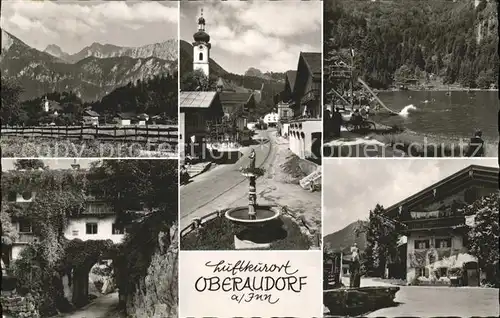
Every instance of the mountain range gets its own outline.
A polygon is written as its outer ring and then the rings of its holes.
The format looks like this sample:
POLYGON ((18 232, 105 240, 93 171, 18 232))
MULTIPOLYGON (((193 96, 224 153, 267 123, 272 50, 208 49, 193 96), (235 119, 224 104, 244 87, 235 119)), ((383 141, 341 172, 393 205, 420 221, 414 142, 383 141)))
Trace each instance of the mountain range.
POLYGON ((358 247, 362 252, 367 246, 366 234, 361 232, 358 236, 355 231, 368 223, 365 221, 355 221, 344 228, 340 230, 330 234, 324 236, 323 241, 325 248, 331 251, 337 252, 341 251, 345 253, 350 251, 351 246, 356 243, 358 247))
POLYGON ((177 40, 169 40, 164 42, 147 45, 140 47, 122 47, 110 44, 93 43, 92 45, 86 47, 74 54, 69 54, 65 52, 58 46, 54 44, 48 45, 44 52, 56 57, 68 63, 75 63, 88 57, 106 58, 126 56, 134 58, 147 58, 153 56, 165 60, 172 61, 177 60, 177 40))
POLYGON ((49 45, 43 52, 31 47, 13 35, 2 29, 2 44, 0 62, 1 75, 15 80, 24 89, 21 96, 23 100, 35 98, 50 92, 74 91, 83 101, 91 101, 98 100, 116 88, 138 80, 145 80, 159 74, 177 74, 177 40, 171 40, 135 48, 95 43, 72 55, 65 52, 56 45, 49 45))

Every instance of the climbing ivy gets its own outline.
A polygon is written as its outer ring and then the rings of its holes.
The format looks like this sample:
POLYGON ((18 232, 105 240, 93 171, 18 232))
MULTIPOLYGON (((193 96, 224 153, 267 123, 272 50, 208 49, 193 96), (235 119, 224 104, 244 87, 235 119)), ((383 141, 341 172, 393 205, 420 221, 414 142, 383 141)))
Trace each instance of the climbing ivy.
POLYGON ((29 170, 27 171, 10 171, 2 172, 1 185, 3 200, 8 200, 8 195, 13 192, 19 193, 44 190, 42 191, 76 191, 85 189, 87 185, 87 176, 83 171, 73 170, 29 170))
MULTIPOLYGON (((93 264, 97 261, 104 251, 111 249, 113 245, 112 241, 93 241, 67 240, 63 235, 70 218, 81 215, 85 210, 87 197, 85 193, 88 184, 86 173, 81 171, 65 170, 32 170, 30 171, 11 171, 2 173, 2 191, 3 195, 2 214, 11 217, 15 220, 20 218, 31 221, 34 234, 40 240, 32 243, 22 250, 19 258, 12 265, 12 271, 18 280, 18 290, 23 294, 30 293, 34 297, 42 315, 51 315, 61 311, 67 311, 72 307, 68 300, 64 298, 62 277, 72 271, 82 274, 88 283, 88 273, 93 264), (32 202, 18 203, 5 201, 5 195, 12 192, 19 193, 27 192, 36 192, 32 202)), ((78 305, 82 305, 85 301, 77 297, 78 305)))

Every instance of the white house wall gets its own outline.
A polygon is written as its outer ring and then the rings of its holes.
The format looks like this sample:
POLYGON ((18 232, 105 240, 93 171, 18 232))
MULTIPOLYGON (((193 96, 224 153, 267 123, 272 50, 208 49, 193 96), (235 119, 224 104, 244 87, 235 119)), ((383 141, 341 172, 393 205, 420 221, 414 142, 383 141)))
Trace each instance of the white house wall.
POLYGON ((78 238, 84 241, 87 240, 102 240, 111 239, 115 244, 120 242, 124 239, 124 234, 113 234, 112 229, 112 224, 115 223, 115 216, 103 217, 105 218, 90 217, 75 219, 70 220, 64 234, 65 237, 70 240, 78 238), (86 223, 97 223, 98 225, 97 234, 86 234, 86 223))
POLYGON ((295 154, 302 159, 312 157, 312 133, 322 133, 322 120, 307 120, 303 121, 292 122, 289 129, 289 136, 290 150, 295 154), (292 127, 298 125, 301 124, 303 128, 298 128, 292 127), (301 136, 301 133, 304 133, 304 138, 297 136, 301 136), (295 136, 293 132, 296 132, 295 136))

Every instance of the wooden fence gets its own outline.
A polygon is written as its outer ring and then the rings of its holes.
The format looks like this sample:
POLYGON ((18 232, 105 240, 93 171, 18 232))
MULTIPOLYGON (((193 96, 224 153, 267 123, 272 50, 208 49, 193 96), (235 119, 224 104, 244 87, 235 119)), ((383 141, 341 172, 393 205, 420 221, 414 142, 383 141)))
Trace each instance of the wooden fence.
POLYGON ((1 136, 17 136, 31 138, 47 138, 70 139, 92 140, 121 142, 138 142, 165 143, 173 145, 178 145, 178 125, 140 125, 118 126, 112 126, 1 126, 1 136))

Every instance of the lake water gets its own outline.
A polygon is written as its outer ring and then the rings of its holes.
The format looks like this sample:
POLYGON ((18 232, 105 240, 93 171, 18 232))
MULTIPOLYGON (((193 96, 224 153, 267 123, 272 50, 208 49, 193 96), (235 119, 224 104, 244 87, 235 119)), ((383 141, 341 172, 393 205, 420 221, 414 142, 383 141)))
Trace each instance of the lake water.
POLYGON ((399 112, 406 107, 409 112, 404 116, 393 116, 375 115, 372 119, 383 124, 404 126, 412 131, 451 137, 471 137, 477 128, 482 130, 484 140, 498 140, 498 113, 500 106, 497 91, 478 91, 469 93, 465 92, 452 92, 449 97, 446 92, 428 91, 399 91, 397 92, 380 92, 378 96, 387 107, 399 112), (407 107, 411 104, 415 107, 407 107))

